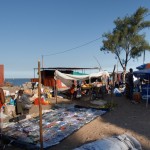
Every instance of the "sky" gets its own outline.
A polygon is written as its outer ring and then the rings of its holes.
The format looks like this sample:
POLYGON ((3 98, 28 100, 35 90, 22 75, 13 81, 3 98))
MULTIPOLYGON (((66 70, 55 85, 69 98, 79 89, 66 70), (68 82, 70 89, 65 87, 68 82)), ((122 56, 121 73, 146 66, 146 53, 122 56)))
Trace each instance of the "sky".
MULTIPOLYGON (((150 9, 150 0, 0 0, 0 64, 4 64, 4 72, 5 78, 34 78, 34 68, 38 68, 38 61, 40 61, 41 67, 97 67, 101 66, 103 70, 112 71, 114 66, 117 62, 114 54, 106 54, 99 49, 103 46, 102 41, 102 35, 108 32, 112 32, 114 27, 114 20, 119 17, 122 18, 128 15, 132 15, 141 6, 150 9)), ((143 56, 136 60, 130 60, 128 64, 127 69, 132 67, 134 71, 138 65, 143 64, 143 56)), ((150 44, 150 29, 142 31, 146 34, 146 39, 150 44)), ((150 62, 150 52, 146 52, 145 64, 146 63, 150 62)), ((144 18, 146 20, 150 20, 150 15, 144 18)), ((118 70, 122 71, 121 67, 118 63, 118 70)))

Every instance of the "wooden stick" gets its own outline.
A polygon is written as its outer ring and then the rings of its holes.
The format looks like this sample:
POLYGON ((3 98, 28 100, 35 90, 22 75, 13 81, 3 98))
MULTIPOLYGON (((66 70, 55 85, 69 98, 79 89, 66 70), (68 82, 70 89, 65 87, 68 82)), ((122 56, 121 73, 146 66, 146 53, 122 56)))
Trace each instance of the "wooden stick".
POLYGON ((58 94, 57 87, 57 80, 55 80, 55 91, 56 101, 56 105, 57 103, 57 92, 58 94))
POLYGON ((40 65, 40 61, 38 61, 38 73, 39 77, 38 90, 38 95, 39 109, 39 119, 40 133, 40 147, 41 145, 40 149, 43 150, 43 136, 42 123, 42 112, 41 99, 41 78, 40 65))
POLYGON ((115 71, 116 65, 114 65, 113 74, 112 72, 113 78, 113 80, 111 90, 111 108, 113 105, 113 92, 115 84, 115 71))

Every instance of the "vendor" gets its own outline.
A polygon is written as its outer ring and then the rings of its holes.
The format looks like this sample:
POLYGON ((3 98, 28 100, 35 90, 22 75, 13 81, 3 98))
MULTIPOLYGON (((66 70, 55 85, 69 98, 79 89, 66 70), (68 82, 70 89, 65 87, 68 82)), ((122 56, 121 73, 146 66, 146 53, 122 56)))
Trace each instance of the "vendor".
POLYGON ((19 114, 23 114, 26 113, 24 114, 28 113, 32 106, 32 103, 29 98, 29 95, 23 92, 23 90, 19 90, 18 93, 18 95, 16 101, 16 113, 19 114))

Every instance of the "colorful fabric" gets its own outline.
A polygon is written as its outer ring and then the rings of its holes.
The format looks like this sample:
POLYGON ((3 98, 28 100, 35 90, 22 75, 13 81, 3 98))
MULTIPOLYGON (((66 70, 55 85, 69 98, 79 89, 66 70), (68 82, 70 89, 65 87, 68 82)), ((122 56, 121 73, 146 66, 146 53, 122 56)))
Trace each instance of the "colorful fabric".
MULTIPOLYGON (((48 112, 43 114, 42 117, 43 138, 43 148, 47 148, 57 144, 62 140, 68 136, 75 131, 91 121, 95 118, 102 115, 103 114, 107 112, 105 111, 94 109, 80 108, 73 106, 75 105, 70 105, 64 104, 64 106, 57 105, 52 109, 48 112)), ((40 147, 39 125, 38 123, 39 121, 39 116, 31 119, 22 121, 17 124, 15 122, 14 126, 12 125, 6 127, 3 132, 4 135, 16 141, 12 142, 15 144, 15 142, 20 144, 22 143, 23 144, 25 149, 39 149, 40 147)))

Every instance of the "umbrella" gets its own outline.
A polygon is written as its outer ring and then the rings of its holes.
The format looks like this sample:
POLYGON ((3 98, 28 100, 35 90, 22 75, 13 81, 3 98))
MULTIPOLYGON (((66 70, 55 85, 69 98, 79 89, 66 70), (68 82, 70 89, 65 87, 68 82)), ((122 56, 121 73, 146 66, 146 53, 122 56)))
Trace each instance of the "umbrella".
POLYGON ((146 63, 148 64, 144 64, 137 67, 135 68, 141 70, 146 69, 150 69, 150 63, 146 63))
POLYGON ((149 80, 148 81, 148 83, 146 88, 147 90, 147 95, 146 108, 148 105, 149 93, 148 95, 149 91, 149 85, 150 73, 150 69, 145 69, 143 70, 134 71, 133 74, 134 76, 140 78, 149 80))

